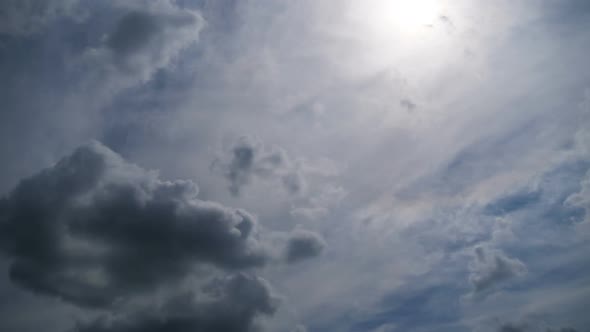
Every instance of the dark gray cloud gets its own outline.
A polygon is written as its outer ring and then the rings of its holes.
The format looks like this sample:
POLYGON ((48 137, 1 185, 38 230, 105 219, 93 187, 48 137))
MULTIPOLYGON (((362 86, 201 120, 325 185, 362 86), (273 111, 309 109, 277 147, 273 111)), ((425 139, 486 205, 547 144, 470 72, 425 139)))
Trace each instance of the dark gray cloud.
POLYGON ((527 326, 525 325, 519 324, 521 325, 516 325, 512 323, 508 323, 504 324, 498 328, 498 332, 523 332, 527 330, 527 326))
POLYGON ((215 280, 203 289, 206 300, 201 300, 192 293, 188 293, 173 298, 157 309, 144 310, 136 314, 113 319, 101 318, 88 324, 82 324, 74 331, 79 332, 191 332, 204 331, 235 332, 260 331, 256 319, 263 315, 270 315, 274 313, 278 304, 278 300, 265 280, 245 274, 237 274, 237 275, 215 280))
POLYGON ((527 271, 525 266, 520 260, 508 257, 499 251, 490 250, 483 247, 477 247, 475 250, 475 259, 469 278, 470 283, 472 284, 474 293, 480 293, 492 289, 498 285, 509 280, 522 275, 527 271))
POLYGON ((46 25, 59 18, 73 14, 73 10, 78 0, 4 0, 0 2, 0 34, 19 36, 26 36, 40 32, 46 25))
POLYGON ((310 231, 297 229, 290 234, 285 252, 285 258, 287 262, 292 263, 298 262, 304 260, 318 256, 322 252, 326 245, 324 239, 318 234, 310 231))
POLYGON ((133 69, 137 71, 145 70, 140 67, 157 68, 165 66, 179 51, 192 41, 196 40, 204 21, 197 12, 169 6, 163 10, 152 5, 145 8, 135 8, 127 9, 125 14, 120 18, 108 36, 104 47, 114 54, 114 61, 124 69, 133 69))
POLYGON ((567 328, 559 328, 555 329, 551 328, 546 328, 544 329, 532 326, 528 324, 522 323, 518 324, 512 323, 505 323, 498 328, 497 332, 577 332, 577 330, 573 328, 565 327, 567 328))
POLYGON ((161 28, 154 16, 148 13, 135 11, 125 15, 118 23, 115 29, 108 38, 107 45, 114 51, 121 54, 127 54, 138 50, 148 45, 150 41, 154 39, 155 36, 161 28))
POLYGON ((92 73, 103 75, 102 83, 107 83, 110 78, 112 84, 117 84, 124 88, 137 82, 146 82, 157 69, 164 68, 185 49, 189 47, 198 40, 200 32, 204 25, 204 20, 198 11, 190 10, 176 6, 173 2, 165 1, 160 2, 146 1, 138 1, 126 6, 114 3, 112 8, 103 11, 109 12, 117 19, 105 28, 105 40, 98 43, 94 47, 86 49, 79 60, 80 67, 92 73), (90 68, 94 66, 99 68, 90 68))
POLYGON ((541 190, 524 190, 501 197, 485 206, 484 213, 499 216, 505 215, 523 209, 540 202, 542 194, 541 190))
POLYGON ((417 108, 417 106, 412 100, 405 98, 400 100, 400 106, 404 107, 407 111, 412 111, 417 108))
POLYGON ((155 172, 147 171, 127 162, 97 141, 80 148, 51 167, 21 182, 0 204, 0 249, 12 259, 10 270, 11 279, 25 288, 41 293, 53 295, 77 304, 95 306, 106 306, 121 297, 140 292, 177 280, 192 272, 197 264, 211 265, 229 270, 262 266, 268 262, 270 255, 257 238, 256 219, 245 211, 197 199, 197 186, 191 181, 162 181, 155 172))
POLYGON ((282 148, 274 146, 267 146, 251 138, 245 137, 241 137, 228 151, 224 153, 215 160, 212 165, 212 169, 222 173, 230 183, 229 188, 233 195, 238 195, 243 187, 251 182, 253 178, 258 178, 275 180, 279 180, 286 191, 292 194, 301 193, 305 187, 305 180, 301 171, 282 148))

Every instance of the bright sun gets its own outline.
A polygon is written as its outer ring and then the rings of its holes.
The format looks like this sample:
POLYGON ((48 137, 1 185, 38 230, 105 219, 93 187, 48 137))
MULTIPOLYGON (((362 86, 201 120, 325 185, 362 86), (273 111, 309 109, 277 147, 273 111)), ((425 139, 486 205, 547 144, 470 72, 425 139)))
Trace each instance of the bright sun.
POLYGON ((357 12, 368 24, 375 34, 380 34, 399 33, 403 35, 412 35, 435 23, 440 13, 439 2, 436 0, 367 0, 359 2, 359 6, 355 8, 357 12))

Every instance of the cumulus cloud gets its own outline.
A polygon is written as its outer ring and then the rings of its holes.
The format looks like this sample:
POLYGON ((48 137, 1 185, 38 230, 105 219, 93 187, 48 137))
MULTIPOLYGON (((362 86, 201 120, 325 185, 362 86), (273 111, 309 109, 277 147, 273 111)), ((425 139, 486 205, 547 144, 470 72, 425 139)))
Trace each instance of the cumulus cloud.
MULTIPOLYGON (((171 0, 95 1, 60 0, 0 0, 0 51, 2 60, 0 64, 0 98, 6 111, 0 113, 0 146, 5 162, 0 166, 3 176, 0 180, 3 192, 14 185, 14 180, 35 169, 33 165, 46 162, 82 141, 99 136, 110 120, 109 108, 115 99, 151 80, 158 71, 172 70, 172 65, 181 55, 197 45, 205 22, 199 10, 190 8, 171 0)), ((120 121, 120 108, 113 117, 120 121)))
POLYGON ((238 195, 243 187, 250 183, 253 178, 265 179, 278 181, 288 193, 295 194, 302 192, 306 184, 302 172, 284 150, 275 146, 267 146, 256 140, 248 137, 242 137, 234 143, 230 149, 218 157, 212 164, 212 169, 221 173, 231 183, 229 188, 233 195, 238 195))
POLYGON ((518 259, 508 257, 499 251, 487 249, 483 247, 478 247, 474 250, 475 260, 471 267, 471 272, 469 280, 473 287, 473 292, 477 294, 487 291, 496 287, 496 286, 521 275, 525 274, 527 270, 525 265, 518 259))
POLYGON ((169 65, 174 58, 183 50, 198 41, 200 32, 206 23, 198 11, 182 8, 170 1, 135 1, 127 5, 115 4, 110 8, 99 11, 97 15, 113 15, 118 18, 114 25, 105 27, 105 40, 95 46, 88 48, 76 62, 76 69, 86 71, 91 79, 101 78, 96 82, 91 83, 109 84, 122 89, 138 82, 146 81, 156 71, 169 65))
POLYGON ((319 234, 305 230, 297 229, 292 231, 288 240, 285 252, 285 260, 289 263, 294 263, 318 256, 324 249, 326 245, 324 239, 319 234))
POLYGON ((158 308, 140 311, 136 314, 119 317, 102 317, 92 322, 78 326, 75 332, 185 332, 208 331, 231 332, 251 332, 260 330, 256 321, 257 318, 263 315, 270 315, 274 313, 278 304, 278 299, 273 293, 269 285, 264 279, 244 274, 239 274, 232 276, 215 280, 202 289, 205 300, 200 299, 192 293, 187 293, 170 299, 158 308))
POLYGON ((97 141, 80 148, 51 167, 21 182, 0 204, 0 249, 13 260, 9 273, 13 281, 36 292, 53 295, 77 304, 96 306, 107 306, 119 298, 177 280, 192 272, 196 265, 210 265, 229 270, 262 266, 268 262, 270 255, 258 239, 256 219, 245 211, 197 199, 197 186, 191 181, 162 181, 156 172, 148 171, 129 163, 97 141))

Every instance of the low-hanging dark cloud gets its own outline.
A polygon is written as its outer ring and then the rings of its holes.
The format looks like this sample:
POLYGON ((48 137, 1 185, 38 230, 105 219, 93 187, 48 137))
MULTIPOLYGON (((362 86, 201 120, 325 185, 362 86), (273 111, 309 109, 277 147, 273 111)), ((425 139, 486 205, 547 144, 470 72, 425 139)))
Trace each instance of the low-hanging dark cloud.
POLYGON ((310 231, 297 229, 292 232, 289 236, 285 252, 285 260, 289 263, 294 263, 315 257, 321 254, 326 245, 324 239, 318 234, 310 231))
POLYGON ((253 139, 246 137, 241 137, 228 151, 224 153, 215 160, 212 165, 212 169, 221 173, 230 183, 229 189, 233 195, 238 195, 243 187, 247 185, 255 178, 278 180, 286 191, 291 194, 296 194, 302 192, 305 187, 305 180, 301 171, 283 149, 275 146, 267 146, 253 139))
POLYGON ((168 300, 165 304, 156 309, 152 309, 127 316, 110 319, 102 317, 92 322, 78 326, 74 332, 192 332, 205 331, 228 332, 252 332, 261 330, 255 320, 260 316, 273 314, 277 307, 279 300, 273 293, 269 285, 264 279, 241 273, 227 278, 215 280, 205 287, 202 294, 207 296, 208 300, 202 300, 192 293, 186 293, 168 300))
POLYGON ((123 55, 140 49, 148 44, 154 38, 161 28, 154 16, 145 12, 133 11, 121 18, 113 32, 108 38, 107 44, 113 51, 123 55))
POLYGON ((97 141, 83 146, 51 167, 22 181, 0 204, 0 249, 11 259, 10 276, 14 282, 35 292, 52 295, 76 304, 90 306, 107 306, 119 298, 173 282, 193 272, 196 265, 208 265, 227 270, 235 270, 262 266, 269 262, 271 254, 258 240, 256 219, 245 211, 197 199, 197 186, 191 181, 164 181, 159 179, 156 172, 148 171, 129 163, 97 141))
POLYGON ((567 327, 554 329, 552 328, 541 329, 528 324, 505 323, 500 326, 497 331, 500 332, 577 332, 577 330, 573 328, 567 327))

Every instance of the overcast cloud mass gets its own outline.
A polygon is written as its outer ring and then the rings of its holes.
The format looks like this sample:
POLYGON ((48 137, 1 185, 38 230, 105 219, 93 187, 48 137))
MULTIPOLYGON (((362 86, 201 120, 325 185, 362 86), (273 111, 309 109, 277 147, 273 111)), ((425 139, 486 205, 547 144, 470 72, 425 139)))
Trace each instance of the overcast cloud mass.
POLYGON ((590 2, 583 0, 451 0, 328 0, 324 1, 226 0, 3 0, 0 9, 0 331, 15 332, 399 332, 590 332, 590 107, 590 2))

